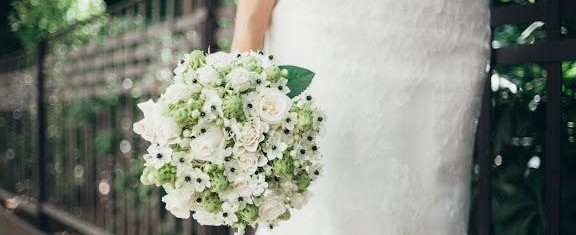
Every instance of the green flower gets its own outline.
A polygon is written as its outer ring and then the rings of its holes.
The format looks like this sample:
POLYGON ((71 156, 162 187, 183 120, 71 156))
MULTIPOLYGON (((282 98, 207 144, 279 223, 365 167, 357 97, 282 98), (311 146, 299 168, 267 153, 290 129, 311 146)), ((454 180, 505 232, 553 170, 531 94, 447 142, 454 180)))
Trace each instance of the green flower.
POLYGON ((300 174, 295 177, 295 182, 300 192, 302 192, 306 190, 310 185, 311 179, 309 175, 305 174, 300 174))
POLYGON ((265 68, 263 73, 265 74, 267 80, 271 82, 276 82, 282 77, 282 73, 280 68, 277 66, 271 66, 267 68, 265 68))
POLYGON ((158 170, 158 175, 159 183, 162 184, 174 184, 176 177, 176 167, 170 164, 166 164, 159 169, 158 170))
POLYGON ((242 98, 238 95, 230 95, 223 98, 222 108, 224 116, 225 117, 229 119, 234 118, 238 118, 236 119, 241 120, 245 119, 243 109, 243 102, 242 98))
POLYGON ((195 69, 197 69, 202 66, 205 62, 205 56, 203 51, 199 50, 195 50, 188 54, 188 57, 187 64, 190 68, 195 69))
POLYGON ((292 174, 292 173, 294 169, 293 159, 292 158, 288 156, 284 156, 283 158, 274 160, 273 165, 273 171, 280 174, 292 174))
POLYGON ((253 71, 257 73, 261 73, 262 71, 261 63, 260 63, 259 59, 253 56, 245 56, 247 57, 242 57, 242 58, 238 60, 238 65, 247 69, 251 71, 253 71))
POLYGON ((201 106, 201 102, 196 99, 190 99, 186 102, 181 102, 174 104, 169 105, 166 111, 166 115, 173 118, 176 123, 182 126, 192 126, 196 124, 200 115, 200 111, 199 110, 201 106))
POLYGON ((297 122, 300 130, 308 130, 312 128, 313 119, 313 115, 311 112, 303 110, 301 110, 298 114, 297 116, 298 120, 297 122))
POLYGON ((209 191, 205 190, 203 194, 202 201, 204 201, 203 206, 205 210, 211 213, 215 213, 219 212, 222 204, 222 202, 219 197, 217 193, 213 193, 209 191))
POLYGON ((243 220, 249 223, 251 223, 255 222, 258 217, 258 207, 254 206, 256 205, 248 204, 243 210, 238 213, 239 217, 243 220))
POLYGON ((223 167, 219 167, 213 164, 207 166, 205 170, 208 175, 210 176, 211 182, 211 191, 214 192, 220 192, 224 191, 228 188, 230 183, 228 181, 224 173, 224 169, 223 167))

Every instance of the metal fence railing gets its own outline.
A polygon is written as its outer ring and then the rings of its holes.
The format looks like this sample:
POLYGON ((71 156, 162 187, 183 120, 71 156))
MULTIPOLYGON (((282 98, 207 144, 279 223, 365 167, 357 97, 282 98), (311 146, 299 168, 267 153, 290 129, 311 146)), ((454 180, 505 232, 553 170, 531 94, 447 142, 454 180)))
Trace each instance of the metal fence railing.
MULTIPOLYGON (((528 45, 514 45, 493 49, 491 68, 493 73, 496 66, 538 63, 545 69, 546 78, 546 99, 545 124, 544 157, 543 161, 545 178, 544 183, 544 195, 542 213, 544 220, 544 235, 561 235, 561 186, 562 165, 561 161, 562 111, 562 62, 576 60, 576 40, 567 38, 561 36, 561 21, 564 9, 576 9, 576 2, 568 0, 542 0, 533 4, 496 6, 492 6, 491 27, 494 29, 500 26, 510 24, 528 24, 539 21, 545 24, 546 40, 528 45)), ((493 157, 491 149, 493 148, 493 132, 495 125, 492 121, 494 115, 492 94, 489 81, 487 82, 478 129, 476 153, 479 169, 479 177, 476 222, 478 235, 495 235, 493 223, 493 184, 493 157)), ((542 234, 536 232, 532 234, 542 234)))
POLYGON ((229 234, 228 229, 201 226, 191 220, 178 220, 165 211, 161 202, 162 191, 139 184, 142 161, 138 154, 145 150, 143 142, 132 133, 132 123, 141 116, 135 104, 158 94, 161 88, 172 75, 172 68, 183 54, 195 49, 209 48, 214 51, 221 47, 225 49, 231 30, 219 26, 219 22, 230 22, 233 4, 224 1, 204 0, 129 0, 108 8, 107 15, 97 16, 61 31, 41 41, 35 51, 19 54, 0 61, 0 92, 5 98, 0 103, 0 194, 9 209, 36 220, 36 225, 49 232, 65 231, 83 234, 229 234))

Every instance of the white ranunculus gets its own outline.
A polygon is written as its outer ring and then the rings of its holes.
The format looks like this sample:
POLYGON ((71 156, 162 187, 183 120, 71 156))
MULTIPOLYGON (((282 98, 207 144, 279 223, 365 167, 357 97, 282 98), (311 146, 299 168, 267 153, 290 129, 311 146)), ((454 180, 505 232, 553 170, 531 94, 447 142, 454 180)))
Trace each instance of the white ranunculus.
POLYGON ((264 133, 267 132, 268 128, 266 124, 262 123, 257 120, 253 120, 244 124, 244 126, 238 130, 235 134, 235 142, 236 142, 235 146, 237 155, 244 152, 244 151, 255 152, 257 149, 260 142, 264 140, 264 133))
POLYGON ((256 104, 255 105, 256 111, 262 121, 272 124, 279 124, 283 122, 286 117, 291 106, 291 102, 290 98, 278 90, 276 89, 262 89, 255 99, 256 104))
POLYGON ((220 128, 212 127, 214 128, 207 129, 206 132, 201 134, 195 139, 191 143, 191 152, 194 158, 199 160, 208 161, 217 164, 223 163, 226 154, 225 147, 225 136, 223 130, 220 128))
POLYGON ((226 75, 225 79, 227 83, 227 85, 226 86, 233 89, 233 92, 242 92, 250 88, 253 81, 254 80, 255 80, 258 75, 257 75, 250 71, 245 68, 239 67, 238 68, 234 68, 230 73, 226 75))
POLYGON ((265 158, 261 153, 257 152, 246 152, 242 153, 237 156, 237 161, 238 165, 242 171, 249 175, 254 174, 258 167, 261 160, 261 158, 265 158))
POLYGON ((212 53, 206 56, 206 64, 212 66, 216 68, 224 68, 232 63, 235 59, 235 55, 229 53, 219 52, 215 52, 217 53, 212 53))
POLYGON ((192 93, 192 91, 184 84, 180 83, 176 83, 171 85, 167 88, 162 96, 161 100, 166 104, 174 104, 182 100, 184 100, 190 97, 192 93))
POLYGON ((307 203, 310 197, 310 192, 308 191, 303 192, 305 193, 297 193, 293 194, 290 198, 290 203, 294 208, 299 209, 303 208, 307 203))
POLYGON ((220 226, 223 222, 221 219, 219 214, 215 214, 202 210, 198 210, 193 214, 193 218, 199 223, 203 225, 220 226))
POLYGON ((285 213, 286 209, 286 207, 281 198, 282 197, 273 196, 271 197, 264 197, 259 206, 259 211, 258 216, 265 221, 271 221, 277 218, 281 215, 285 213))
POLYGON ((219 85, 220 81, 220 79, 217 71, 213 68, 209 66, 205 66, 200 68, 196 71, 197 75, 197 79, 199 83, 205 86, 212 87, 219 85))
POLYGON ((164 109, 162 105, 158 103, 154 103, 151 99, 147 101, 137 105, 142 110, 144 117, 141 121, 134 123, 133 127, 133 131, 141 136, 146 140, 153 143, 158 143, 162 145, 166 144, 171 140, 179 137, 181 131, 181 127, 169 117, 163 115, 164 109))
POLYGON ((166 209, 172 213, 172 214, 178 218, 187 219, 190 217, 191 202, 190 201, 191 195, 187 191, 181 190, 167 190, 167 195, 162 197, 162 202, 166 203, 166 209))

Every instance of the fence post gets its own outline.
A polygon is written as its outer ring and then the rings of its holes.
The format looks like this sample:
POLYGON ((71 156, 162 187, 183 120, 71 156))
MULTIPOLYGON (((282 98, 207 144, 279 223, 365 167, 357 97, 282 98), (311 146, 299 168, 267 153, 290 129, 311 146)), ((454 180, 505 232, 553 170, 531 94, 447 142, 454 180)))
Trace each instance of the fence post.
POLYGON ((218 12, 221 2, 221 0, 204 0, 205 8, 207 12, 206 17, 204 28, 204 35, 202 45, 204 50, 208 50, 209 47, 211 52, 214 52, 219 49, 217 43, 217 38, 216 38, 218 26, 217 22, 218 12))
POLYGON ((37 54, 37 70, 36 79, 37 91, 36 95, 37 115, 37 135, 36 139, 37 151, 37 159, 36 168, 37 180, 36 184, 37 194, 37 219, 38 225, 41 230, 45 229, 47 225, 45 216, 42 207, 46 200, 45 182, 47 157, 46 146, 46 132, 47 128, 45 95, 45 75, 44 68, 47 50, 47 39, 43 39, 38 43, 37 54))
MULTIPOLYGON (((544 170, 545 176, 544 212, 545 222, 545 235, 560 235, 561 178, 561 159, 562 111, 562 83, 563 79, 561 62, 552 62, 544 65, 547 73, 546 82, 546 93, 547 97, 546 108, 546 122, 544 170)), ((561 13, 561 0, 549 0, 545 2, 546 6, 546 33, 549 40, 559 40, 561 36, 560 11, 561 13)))

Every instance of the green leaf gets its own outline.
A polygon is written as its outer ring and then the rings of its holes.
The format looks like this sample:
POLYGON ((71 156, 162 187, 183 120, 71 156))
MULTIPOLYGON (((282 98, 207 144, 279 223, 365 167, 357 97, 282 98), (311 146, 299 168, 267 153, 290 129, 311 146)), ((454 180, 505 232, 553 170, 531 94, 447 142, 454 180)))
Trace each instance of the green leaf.
POLYGON ((307 69, 301 67, 289 65, 281 65, 279 69, 287 69, 288 73, 287 77, 288 81, 287 85, 290 89, 290 93, 288 93, 288 97, 292 98, 298 95, 304 91, 310 84, 312 80, 315 75, 315 73, 307 69))

